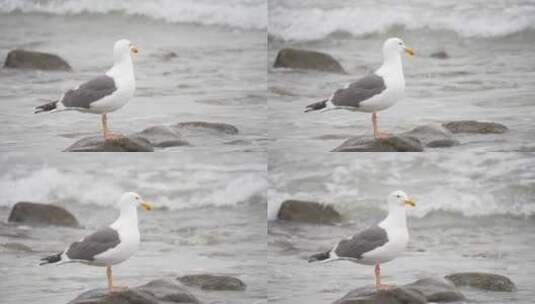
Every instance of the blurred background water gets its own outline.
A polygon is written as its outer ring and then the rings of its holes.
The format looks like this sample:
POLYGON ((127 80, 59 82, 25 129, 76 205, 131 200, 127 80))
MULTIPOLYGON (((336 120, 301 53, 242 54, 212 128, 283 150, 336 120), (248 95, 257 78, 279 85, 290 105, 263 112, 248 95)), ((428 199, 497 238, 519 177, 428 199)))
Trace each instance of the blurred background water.
POLYGON ((378 1, 316 0, 305 1, 269 0, 269 52, 269 130, 272 141, 269 149, 309 151, 330 151, 343 141, 345 137, 371 133, 371 119, 369 114, 343 111, 302 114, 306 105, 328 97, 337 89, 378 68, 382 62, 381 44, 389 37, 397 36, 416 49, 416 57, 402 56, 406 83, 405 97, 394 106, 379 113, 379 123, 384 132, 395 133, 406 131, 419 125, 457 120, 488 120, 505 124, 511 130, 505 135, 459 135, 461 145, 448 149, 452 151, 534 151, 535 132, 532 114, 535 110, 535 1, 478 0, 474 1, 428 1, 412 0, 400 2, 382 0, 378 1), (286 46, 327 52, 341 62, 349 75, 328 74, 310 71, 271 68, 278 51, 286 46), (430 56, 437 52, 446 52, 448 59, 438 59, 430 56))
POLYGON ((266 2, 261 0, 234 0, 223 3, 211 0, 191 1, 152 0, 146 1, 86 1, 0 0, 0 62, 4 61, 9 50, 19 48, 56 53, 69 62, 74 69, 72 73, 0 69, 0 118, 5 124, 0 133, 1 151, 31 151, 38 150, 61 151, 80 137, 99 132, 100 118, 96 115, 71 112, 46 115, 35 115, 32 110, 34 106, 59 97, 64 92, 97 75, 104 73, 112 64, 112 50, 115 40, 127 38, 140 48, 140 53, 133 57, 137 88, 135 96, 126 106, 110 115, 110 128, 116 132, 129 134, 150 126, 196 120, 229 123, 237 126, 241 133, 232 139, 232 145, 226 145, 219 142, 197 147, 180 147, 175 150, 265 151, 267 129, 264 123, 266 115, 266 2))
POLYGON ((1 246, 0 271, 4 278, 0 284, 1 303, 65 303, 88 289, 106 287, 104 268, 73 264, 58 266, 38 266, 39 258, 56 252, 100 227, 111 224, 118 215, 115 203, 123 192, 134 191, 155 204, 156 208, 150 212, 139 210, 141 246, 134 256, 115 268, 114 275, 118 286, 137 286, 158 278, 174 279, 178 276, 193 273, 219 273, 237 276, 248 285, 244 292, 208 292, 193 288, 189 289, 206 303, 266 303, 267 289, 266 250, 266 186, 265 155, 257 153, 220 153, 216 159, 210 153, 168 153, 163 155, 151 154, 140 158, 136 155, 100 154, 70 154, 60 153, 44 156, 11 153, 0 156, 2 171, 0 178, 0 245, 16 243, 28 246, 31 250, 14 250, 1 246), (11 207, 18 201, 52 203, 68 208, 78 219, 83 228, 41 227, 8 224, 7 220, 11 207))
POLYGON ((357 155, 332 153, 270 154, 270 186, 268 192, 268 231, 269 301, 275 303, 330 303, 344 295, 352 289, 373 284, 373 267, 342 262, 323 264, 308 264, 306 258, 310 255, 332 247, 336 242, 382 220, 386 214, 385 198, 391 191, 402 190, 417 200, 416 207, 408 210, 408 224, 411 237, 408 248, 402 256, 384 265, 385 282, 400 285, 425 277, 439 277, 455 272, 473 271, 503 274, 511 278, 519 289, 513 293, 478 292, 471 290, 463 291, 469 300, 478 303, 531 303, 535 294, 531 288, 535 265, 533 254, 535 229, 535 159, 531 153, 408 153, 361 153, 357 155), (316 225, 277 221, 277 215, 281 202, 290 198, 330 204, 341 213, 346 221, 336 225, 316 225))

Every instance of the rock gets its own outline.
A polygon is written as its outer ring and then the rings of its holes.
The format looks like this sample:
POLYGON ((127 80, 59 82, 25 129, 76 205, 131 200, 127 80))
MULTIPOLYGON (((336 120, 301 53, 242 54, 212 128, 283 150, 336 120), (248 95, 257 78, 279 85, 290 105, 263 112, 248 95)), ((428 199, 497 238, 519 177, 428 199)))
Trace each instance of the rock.
POLYGON ((6 68, 33 69, 44 70, 56 70, 71 71, 72 69, 68 63, 63 59, 56 55, 47 53, 23 50, 11 50, 8 54, 4 64, 5 69, 6 68))
POLYGON ((440 124, 429 124, 427 125, 419 126, 407 132, 400 134, 402 136, 414 137, 418 139, 422 144, 428 147, 436 148, 441 147, 449 147, 460 144, 459 142, 449 130, 440 124))
POLYGON ((283 220, 312 223, 329 224, 342 221, 341 215, 331 206, 322 204, 315 202, 295 200, 287 200, 282 203, 278 213, 278 219, 283 220))
POLYGON ((176 278, 185 285, 198 287, 205 290, 230 290, 237 291, 246 289, 246 284, 239 279, 234 277, 221 275, 203 274, 198 274, 194 275, 187 275, 176 278))
POLYGON ((413 289, 421 293, 425 297, 427 301, 432 302, 451 302, 460 301, 465 299, 464 295, 450 282, 444 279, 424 278, 407 285, 404 285, 403 288, 413 289))
POLYGON ((444 123, 442 125, 453 133, 467 133, 490 134, 501 134, 505 133, 508 129, 505 125, 499 123, 491 122, 484 122, 468 120, 462 121, 455 121, 444 123))
POLYGON ((190 293, 182 286, 170 280, 159 279, 151 281, 145 285, 110 294, 107 289, 94 289, 83 293, 68 303, 71 304, 154 304, 187 303, 201 303, 197 298, 190 293))
POLYGON ((468 286, 481 289, 493 291, 503 291, 510 292, 516 289, 515 285, 510 279, 502 275, 493 274, 489 273, 471 272, 467 272, 463 273, 456 273, 445 276, 445 278, 451 281, 456 286, 460 287, 464 286, 468 286))
POLYGON ((26 202, 19 202, 14 205, 7 222, 12 222, 33 225, 52 225, 76 227, 79 225, 75 217, 68 211, 62 207, 49 204, 45 204, 26 202))
POLYGON ((188 145, 190 144, 185 140, 184 140, 179 132, 173 128, 168 126, 162 125, 160 126, 155 126, 147 128, 140 132, 130 135, 133 137, 141 138, 149 142, 152 146, 157 147, 166 147, 188 145))
POLYGON ((417 138, 410 136, 398 135, 394 135, 385 139, 377 139, 372 136, 361 136, 351 137, 333 150, 333 152, 419 152, 424 151, 421 142, 417 138))
POLYGON ((232 135, 239 134, 239 129, 232 125, 224 123, 205 122, 201 121, 192 121, 190 122, 184 122, 178 123, 172 127, 182 129, 205 129, 232 135))
POLYGON ((100 135, 97 136, 85 137, 79 140, 67 148, 65 151, 70 152, 153 152, 153 148, 150 142, 143 138, 135 137, 128 137, 122 136, 113 140, 106 140, 100 135))
POLYGON ((287 48, 279 51, 274 64, 274 68, 283 68, 306 69, 346 74, 339 62, 334 59, 331 55, 319 52, 291 48, 287 48))
POLYGON ((21 243, 11 242, 7 242, 9 243, 1 244, 0 247, 1 247, 8 251, 31 252, 33 252, 33 250, 28 246, 21 243))
POLYGON ((428 303, 426 299, 420 292, 407 288, 395 288, 377 291, 375 287, 365 287, 352 290, 340 299, 334 302, 334 304, 423 304, 428 303))
POLYGON ((393 304, 415 304, 433 302, 432 303, 461 301, 465 299, 464 295, 457 290, 455 286, 448 281, 441 279, 425 278, 406 285, 401 286, 390 289, 377 291, 375 287, 368 287, 358 288, 351 291, 342 298, 333 303, 338 304, 357 304, 367 303, 374 304, 378 303, 393 304))
POLYGON ((448 59, 449 57, 449 55, 444 51, 439 51, 435 52, 431 54, 430 53, 430 57, 440 59, 448 59))
POLYGON ((164 54, 163 53, 162 59, 166 61, 168 61, 174 58, 178 57, 178 56, 175 52, 171 51, 169 52, 168 52, 164 54))

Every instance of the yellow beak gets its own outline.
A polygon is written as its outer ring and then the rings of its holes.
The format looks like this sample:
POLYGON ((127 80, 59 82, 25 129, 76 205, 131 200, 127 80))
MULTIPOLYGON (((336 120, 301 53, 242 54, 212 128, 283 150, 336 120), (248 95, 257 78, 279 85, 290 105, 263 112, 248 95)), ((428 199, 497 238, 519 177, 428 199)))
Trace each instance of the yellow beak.
POLYGON ((406 206, 408 206, 415 207, 416 203, 416 200, 412 198, 410 198, 404 201, 404 202, 406 206))
POLYGON ((133 46, 131 46, 131 51, 135 54, 139 53, 139 49, 137 47, 133 46))
POLYGON ((139 206, 148 211, 150 211, 153 207, 152 203, 147 201, 143 201, 139 206))
POLYGON ((413 48, 407 47, 403 49, 405 50, 404 51, 408 54, 412 56, 416 53, 415 52, 413 48))

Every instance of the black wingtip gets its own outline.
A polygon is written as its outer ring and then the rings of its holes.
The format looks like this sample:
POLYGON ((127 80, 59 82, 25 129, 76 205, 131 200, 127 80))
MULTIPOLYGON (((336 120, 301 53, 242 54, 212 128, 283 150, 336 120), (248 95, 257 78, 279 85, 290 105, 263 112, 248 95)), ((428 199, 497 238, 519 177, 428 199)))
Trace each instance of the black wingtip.
POLYGON ((45 257, 44 257, 39 260, 44 261, 39 264, 40 266, 43 265, 47 264, 54 263, 61 261, 61 254, 63 253, 58 253, 58 254, 45 257))

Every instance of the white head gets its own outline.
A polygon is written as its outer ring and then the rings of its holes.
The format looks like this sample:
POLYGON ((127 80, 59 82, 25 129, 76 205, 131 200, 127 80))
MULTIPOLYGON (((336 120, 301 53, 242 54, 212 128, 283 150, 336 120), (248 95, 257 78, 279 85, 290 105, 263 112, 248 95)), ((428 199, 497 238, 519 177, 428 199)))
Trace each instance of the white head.
POLYGON ((410 55, 414 55, 414 50, 411 48, 406 46, 404 42, 399 38, 397 38, 393 37, 395 38, 390 38, 385 41, 383 45, 383 56, 386 58, 392 57, 393 55, 397 55, 401 53, 401 52, 405 52, 410 55))
POLYGON ((405 207, 409 206, 414 207, 416 202, 414 199, 408 197, 408 196, 405 192, 401 191, 394 191, 389 195, 387 199, 389 211, 400 210, 404 210, 405 207))
POLYGON ((130 52, 136 54, 140 51, 132 44, 132 42, 126 39, 122 39, 115 42, 113 51, 114 55, 114 58, 116 62, 123 60, 125 58, 130 58, 130 52))
POLYGON ((131 210, 131 209, 135 210, 138 206, 143 208, 148 211, 149 211, 153 208, 151 203, 143 200, 139 194, 132 192, 125 192, 121 197, 118 204, 121 211, 122 212, 125 210, 131 210))

